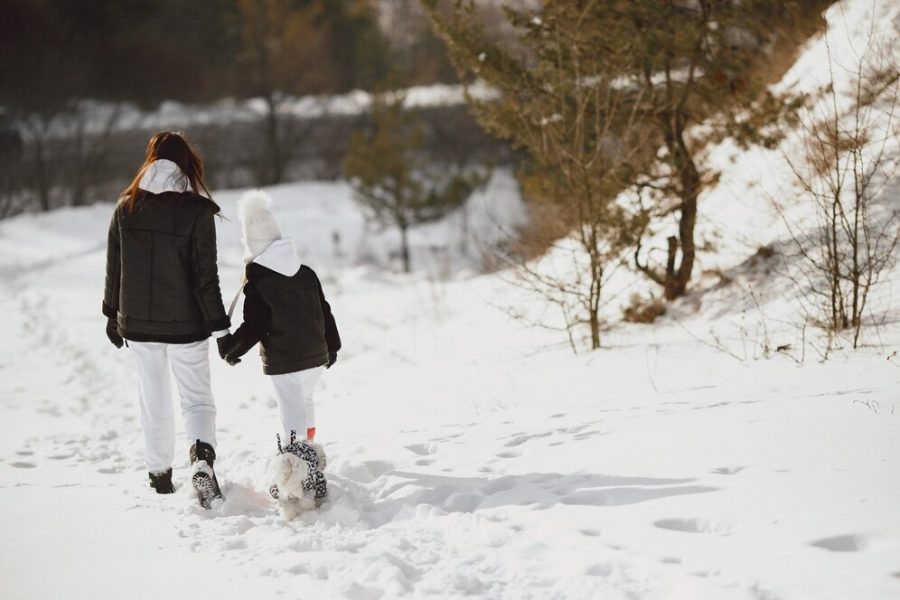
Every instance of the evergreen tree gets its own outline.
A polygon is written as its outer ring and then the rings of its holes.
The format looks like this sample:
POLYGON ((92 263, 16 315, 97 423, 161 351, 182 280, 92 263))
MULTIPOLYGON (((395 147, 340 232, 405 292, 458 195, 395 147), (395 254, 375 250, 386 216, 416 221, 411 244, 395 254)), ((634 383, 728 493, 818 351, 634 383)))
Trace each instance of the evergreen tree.
POLYGON ((565 109, 549 110, 545 98, 556 96, 561 107, 577 106, 577 98, 567 99, 563 92, 593 81, 615 82, 608 88, 613 96, 627 96, 615 102, 626 116, 595 111, 594 118, 624 120, 645 138, 646 152, 635 150, 626 186, 635 186, 644 201, 635 212, 643 226, 636 235, 635 267, 662 286, 667 299, 684 295, 693 271, 696 251, 694 237, 700 191, 716 176, 700 159, 701 140, 690 138, 690 126, 750 100, 762 89, 756 68, 778 33, 822 3, 811 0, 784 2, 773 0, 697 0, 691 3, 674 0, 562 0, 544 3, 539 9, 506 10, 508 22, 521 36, 503 45, 487 39, 473 2, 458 0, 449 18, 435 0, 423 0, 429 5, 433 23, 445 42, 463 80, 481 79, 501 92, 499 102, 472 102, 477 117, 487 129, 533 150, 544 143, 543 133, 536 142, 522 138, 538 118, 567 120, 565 109), (677 215, 678 233, 668 237, 667 263, 662 269, 642 260, 641 237, 663 217, 677 215), (557 61, 576 56, 567 72, 539 67, 554 60, 552 53, 557 52, 557 61))
POLYGON ((429 168, 424 155, 424 131, 417 122, 415 112, 405 109, 403 95, 396 92, 384 92, 373 95, 370 127, 354 131, 344 163, 344 172, 353 185, 358 201, 370 211, 375 220, 384 225, 398 227, 401 238, 400 251, 404 272, 411 272, 411 262, 408 233, 411 226, 440 218, 463 204, 473 192, 486 181, 487 175, 479 169, 459 168, 429 168))
POLYGON ((537 269, 518 259, 514 264, 524 286, 561 308, 571 340, 573 330, 587 325, 592 349, 600 346, 602 290, 623 251, 628 245, 637 222, 615 202, 617 195, 627 186, 647 139, 637 124, 640 94, 619 85, 615 78, 622 69, 626 55, 602 46, 602 36, 593 28, 584 26, 580 7, 574 2, 549 2, 540 13, 507 10, 509 22, 518 34, 513 45, 489 40, 474 4, 460 5, 449 19, 432 7, 436 29, 446 41, 452 59, 463 75, 472 75, 490 85, 495 94, 480 99, 468 98, 477 120, 490 131, 526 151, 529 162, 521 177, 526 195, 540 207, 533 213, 556 222, 550 229, 568 236, 575 244, 560 244, 556 253, 571 258, 571 263, 556 269, 537 269))

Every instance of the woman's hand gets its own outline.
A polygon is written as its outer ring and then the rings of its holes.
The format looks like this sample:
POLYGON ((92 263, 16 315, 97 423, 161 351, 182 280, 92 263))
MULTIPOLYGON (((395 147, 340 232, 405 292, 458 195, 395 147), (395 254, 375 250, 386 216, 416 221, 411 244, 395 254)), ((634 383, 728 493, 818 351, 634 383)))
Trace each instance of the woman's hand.
POLYGON ((240 358, 229 356, 229 351, 234 347, 234 339, 232 334, 229 333, 216 339, 219 354, 222 359, 226 361, 229 365, 234 366, 241 362, 240 358))
POLYGON ((124 344, 124 340, 121 335, 119 335, 117 328, 117 324, 115 320, 110 318, 107 323, 106 330, 106 334, 111 343, 118 349, 122 348, 124 344))

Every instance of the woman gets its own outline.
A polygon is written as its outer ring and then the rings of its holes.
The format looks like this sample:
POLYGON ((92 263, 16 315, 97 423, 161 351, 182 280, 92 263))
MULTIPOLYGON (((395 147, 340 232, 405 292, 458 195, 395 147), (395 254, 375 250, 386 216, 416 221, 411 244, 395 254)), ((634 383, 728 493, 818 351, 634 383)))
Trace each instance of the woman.
POLYGON ((203 179, 203 160, 182 134, 167 131, 155 134, 149 142, 144 163, 118 202, 109 227, 103 314, 108 318, 107 336, 118 349, 127 344, 135 361, 147 466, 151 485, 160 494, 173 493, 172 470, 175 443, 173 406, 170 396, 169 367, 174 375, 178 387, 187 439, 191 441, 192 482, 201 504, 208 509, 213 498, 221 496, 213 468, 215 457, 215 404, 211 393, 208 354, 208 336, 226 336, 230 323, 223 306, 218 277, 214 217, 220 209, 211 198, 203 179))

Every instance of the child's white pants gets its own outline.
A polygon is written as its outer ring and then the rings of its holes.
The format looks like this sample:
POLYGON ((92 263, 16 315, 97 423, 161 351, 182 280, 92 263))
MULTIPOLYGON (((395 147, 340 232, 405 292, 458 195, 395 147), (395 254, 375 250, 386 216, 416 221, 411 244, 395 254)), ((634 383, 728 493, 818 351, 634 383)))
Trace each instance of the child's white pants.
POLYGON ((271 376, 278 400, 284 433, 283 439, 289 439, 291 431, 295 431, 300 439, 304 437, 308 428, 315 428, 315 418, 313 396, 314 388, 325 367, 317 367, 295 372, 271 376))
POLYGON ((175 447, 175 425, 169 373, 170 366, 178 388, 186 437, 191 444, 198 439, 215 447, 215 424, 216 408, 211 391, 208 346, 208 340, 183 344, 127 341, 134 358, 140 404, 140 418, 145 438, 147 471, 158 473, 167 470, 173 463, 175 447))

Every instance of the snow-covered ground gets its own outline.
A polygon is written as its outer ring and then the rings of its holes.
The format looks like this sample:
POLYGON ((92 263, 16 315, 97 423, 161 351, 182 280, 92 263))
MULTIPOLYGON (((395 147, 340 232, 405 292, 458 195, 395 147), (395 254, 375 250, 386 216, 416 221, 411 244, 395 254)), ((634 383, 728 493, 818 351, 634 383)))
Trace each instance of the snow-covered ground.
MULTIPOLYGON (((891 272, 874 305, 887 319, 859 351, 838 350, 822 363, 812 340, 804 349, 790 290, 755 249, 779 239, 779 222, 760 188, 785 183, 777 153, 732 151, 721 158, 722 178, 701 205, 702 269, 719 268, 733 283, 708 275, 655 326, 619 324, 604 334, 605 349, 574 356, 559 333, 525 327, 500 309, 537 302, 498 274, 478 275, 478 247, 522 218, 513 180, 501 171, 462 214, 413 232, 415 275, 403 276, 390 270, 394 233, 372 231, 344 184, 298 183, 271 189, 283 231, 297 240, 303 260, 320 272, 346 346, 317 389, 318 436, 329 454, 330 501, 294 522, 284 522, 268 495, 266 473, 279 427, 273 392, 253 355, 231 368, 212 355, 213 384, 219 410, 219 476, 226 498, 207 512, 197 506, 187 482, 187 442, 180 441, 176 495, 156 496, 147 486, 130 356, 107 343, 100 313, 109 204, 13 218, 0 224, 0 309, 7 318, 0 334, 0 597, 14 599, 192 598, 420 598, 863 599, 900 598, 900 357, 900 310, 892 292, 900 286, 900 269, 891 272), (764 346, 784 343, 793 350, 764 357, 764 346)), ((240 257, 235 205, 239 190, 215 194, 227 219, 219 222, 220 267, 226 303, 239 281, 240 257)), ((899 4, 858 0, 844 13, 858 26, 873 7, 880 22, 896 24, 899 4)), ((814 41, 799 63, 822 48, 814 41)))

